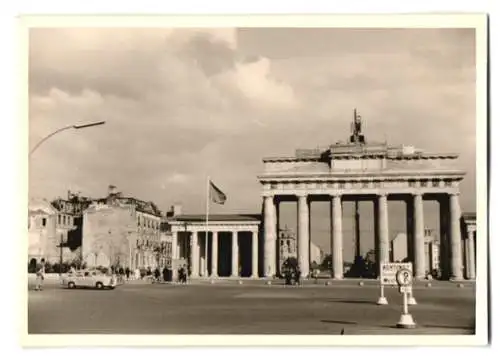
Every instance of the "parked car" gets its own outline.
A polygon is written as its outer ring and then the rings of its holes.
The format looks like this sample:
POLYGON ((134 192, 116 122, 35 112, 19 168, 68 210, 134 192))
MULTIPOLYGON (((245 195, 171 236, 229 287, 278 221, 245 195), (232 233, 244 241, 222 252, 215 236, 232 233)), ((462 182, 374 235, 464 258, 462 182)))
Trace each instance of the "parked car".
POLYGON ((114 289, 117 284, 116 276, 112 275, 106 274, 97 270, 78 270, 64 275, 61 282, 62 286, 72 289, 77 288, 92 288, 103 289, 105 288, 114 289))

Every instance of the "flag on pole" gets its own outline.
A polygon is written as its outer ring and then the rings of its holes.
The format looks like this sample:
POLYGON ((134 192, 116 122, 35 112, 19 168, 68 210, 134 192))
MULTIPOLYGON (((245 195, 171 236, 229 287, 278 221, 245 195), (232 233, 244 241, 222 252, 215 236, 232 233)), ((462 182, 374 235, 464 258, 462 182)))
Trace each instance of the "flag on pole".
POLYGON ((223 204, 227 201, 227 196, 211 181, 209 181, 209 195, 210 201, 211 201, 217 204, 223 204))

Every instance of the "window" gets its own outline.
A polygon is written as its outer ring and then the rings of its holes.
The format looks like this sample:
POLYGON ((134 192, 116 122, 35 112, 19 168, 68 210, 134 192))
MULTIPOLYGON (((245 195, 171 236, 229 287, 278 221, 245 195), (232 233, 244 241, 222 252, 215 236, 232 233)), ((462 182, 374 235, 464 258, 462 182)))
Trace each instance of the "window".
POLYGON ((46 225, 47 219, 46 218, 42 218, 42 227, 45 227, 46 225))
POLYGON ((58 218, 58 224, 61 224, 61 216, 59 213, 58 218))

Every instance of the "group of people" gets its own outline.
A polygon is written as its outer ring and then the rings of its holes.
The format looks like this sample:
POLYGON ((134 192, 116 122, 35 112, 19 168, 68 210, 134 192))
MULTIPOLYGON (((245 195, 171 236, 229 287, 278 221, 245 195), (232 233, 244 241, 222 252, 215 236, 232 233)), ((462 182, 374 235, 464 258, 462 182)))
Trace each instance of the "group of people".
POLYGON ((186 264, 178 267, 177 275, 177 279, 173 278, 173 270, 166 267, 161 268, 157 267, 153 270, 149 267, 145 269, 135 269, 135 271, 131 271, 128 267, 124 271, 126 279, 129 280, 132 278, 137 279, 151 279, 152 283, 176 281, 175 280, 181 283, 187 283, 188 275, 188 270, 186 264))

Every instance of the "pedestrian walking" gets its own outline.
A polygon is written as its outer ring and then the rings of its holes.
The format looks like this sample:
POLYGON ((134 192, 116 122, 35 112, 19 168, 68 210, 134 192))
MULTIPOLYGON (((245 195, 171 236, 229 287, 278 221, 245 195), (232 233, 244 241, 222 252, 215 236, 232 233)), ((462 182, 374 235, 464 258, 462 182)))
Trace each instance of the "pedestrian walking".
POLYGON ((131 271, 128 266, 127 268, 126 266, 125 272, 127 281, 129 280, 131 271))
POLYGON ((187 267, 184 263, 183 268, 183 283, 187 283, 188 271, 187 267))
POLYGON ((157 267, 154 272, 154 281, 159 283, 161 279, 160 280, 161 272, 160 274, 160 269, 157 267))
POLYGON ((41 291, 42 289, 44 279, 45 271, 45 261, 42 257, 40 264, 37 264, 36 281, 35 291, 41 291))
POLYGON ((163 270, 163 279, 166 283, 168 280, 168 271, 167 267, 164 267, 163 270))

